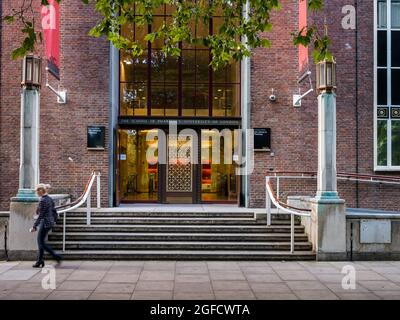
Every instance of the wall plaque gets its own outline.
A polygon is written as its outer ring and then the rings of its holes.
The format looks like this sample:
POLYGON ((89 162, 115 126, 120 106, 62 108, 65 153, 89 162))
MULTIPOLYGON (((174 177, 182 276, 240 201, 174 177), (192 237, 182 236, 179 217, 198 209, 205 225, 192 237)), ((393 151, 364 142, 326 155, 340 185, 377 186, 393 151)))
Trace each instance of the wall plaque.
POLYGON ((90 150, 104 150, 105 148, 105 127, 103 126, 88 126, 87 129, 87 148, 90 150))
POLYGON ((271 149, 271 129, 269 128, 254 128, 254 151, 270 151, 271 149))

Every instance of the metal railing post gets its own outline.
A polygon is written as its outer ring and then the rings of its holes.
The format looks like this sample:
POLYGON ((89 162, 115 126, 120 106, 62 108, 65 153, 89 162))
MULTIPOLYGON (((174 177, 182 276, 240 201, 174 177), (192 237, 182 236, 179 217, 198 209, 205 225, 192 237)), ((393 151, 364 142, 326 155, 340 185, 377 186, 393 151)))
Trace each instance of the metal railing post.
POLYGON ((294 215, 292 212, 291 217, 291 233, 290 248, 290 252, 293 253, 294 253, 294 215))
POLYGON ((91 223, 91 190, 88 191, 88 196, 86 202, 87 200, 87 225, 90 225, 91 223))
POLYGON ((280 178, 278 175, 277 180, 277 198, 279 201, 280 197, 280 178))
POLYGON ((64 212, 63 215, 63 252, 65 252, 66 242, 65 244, 66 240, 66 212, 64 212))
POLYGON ((267 221, 267 225, 270 226, 271 224, 271 199, 268 190, 269 177, 266 177, 266 205, 267 221))
POLYGON ((100 209, 101 207, 101 203, 100 188, 101 190, 100 185, 100 173, 98 173, 96 178, 97 184, 97 208, 100 209))

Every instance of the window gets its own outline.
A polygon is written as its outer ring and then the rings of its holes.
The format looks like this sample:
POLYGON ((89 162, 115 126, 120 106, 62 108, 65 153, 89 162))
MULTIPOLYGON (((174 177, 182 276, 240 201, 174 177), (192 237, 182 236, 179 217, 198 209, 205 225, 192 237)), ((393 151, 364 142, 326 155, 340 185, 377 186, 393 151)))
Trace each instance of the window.
MULTIPOLYGON (((142 43, 146 49, 142 57, 134 58, 124 52, 120 52, 120 116, 127 116, 216 117, 240 117, 240 62, 233 61, 222 70, 214 73, 209 65, 211 57, 210 50, 201 44, 194 44, 180 43, 181 57, 165 57, 161 50, 163 44, 161 39, 157 39, 154 43, 142 43)), ((164 21, 171 19, 171 13, 168 6, 163 7, 153 17, 153 24, 146 27, 132 24, 127 25, 122 28, 122 34, 127 37, 141 41, 148 32, 158 29, 164 21)), ((221 22, 221 17, 214 16, 210 23, 203 23, 193 24, 191 28, 196 37, 203 37, 218 29, 221 22)))
POLYGON ((400 170, 400 67, 400 0, 376 0, 376 9, 377 15, 376 19, 375 68, 375 111, 376 115, 375 132, 375 170, 400 170))

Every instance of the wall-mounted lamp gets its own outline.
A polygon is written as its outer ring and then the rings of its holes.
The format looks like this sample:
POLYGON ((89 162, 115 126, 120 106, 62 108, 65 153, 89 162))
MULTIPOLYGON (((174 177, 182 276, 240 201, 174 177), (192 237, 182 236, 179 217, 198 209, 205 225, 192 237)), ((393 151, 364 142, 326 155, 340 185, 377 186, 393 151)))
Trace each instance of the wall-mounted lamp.
POLYGON ((304 94, 300 94, 300 88, 299 90, 299 94, 294 94, 293 97, 293 106, 296 107, 301 107, 301 100, 309 94, 314 91, 313 86, 312 88, 311 71, 307 70, 298 80, 298 84, 302 83, 308 76, 309 79, 310 89, 306 92, 304 94))
POLYGON ((50 89, 57 97, 57 103, 60 104, 66 104, 67 102, 67 91, 65 90, 57 90, 54 88, 49 84, 48 75, 49 68, 47 66, 46 68, 46 87, 50 89))

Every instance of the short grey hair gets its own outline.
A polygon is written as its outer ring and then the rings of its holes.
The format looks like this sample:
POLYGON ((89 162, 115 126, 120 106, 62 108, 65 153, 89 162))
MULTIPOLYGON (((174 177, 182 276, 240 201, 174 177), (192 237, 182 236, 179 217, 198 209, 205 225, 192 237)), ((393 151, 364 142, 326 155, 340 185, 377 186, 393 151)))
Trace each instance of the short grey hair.
POLYGON ((47 193, 48 189, 50 185, 42 183, 40 183, 36 185, 35 190, 38 191, 40 190, 41 191, 45 193, 47 193))

